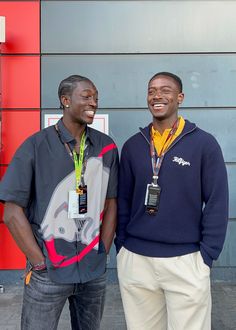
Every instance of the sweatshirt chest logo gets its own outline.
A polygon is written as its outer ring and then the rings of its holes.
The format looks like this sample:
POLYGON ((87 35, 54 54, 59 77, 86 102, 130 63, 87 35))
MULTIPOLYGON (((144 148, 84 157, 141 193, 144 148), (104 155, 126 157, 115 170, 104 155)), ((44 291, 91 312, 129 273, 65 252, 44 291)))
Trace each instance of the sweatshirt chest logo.
POLYGON ((178 164, 182 166, 191 166, 190 162, 186 161, 182 158, 180 157, 174 156, 172 161, 177 163, 178 164))

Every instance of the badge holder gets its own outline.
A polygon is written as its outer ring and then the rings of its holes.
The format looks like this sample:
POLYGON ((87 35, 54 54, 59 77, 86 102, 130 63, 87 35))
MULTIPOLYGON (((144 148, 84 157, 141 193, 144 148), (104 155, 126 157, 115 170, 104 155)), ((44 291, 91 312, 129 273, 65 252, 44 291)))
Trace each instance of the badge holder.
POLYGON ((86 185, 84 186, 79 186, 78 189, 70 191, 69 192, 69 199, 68 214, 68 218, 84 218, 88 210, 87 209, 87 204, 88 200, 87 195, 87 187, 86 185))
POLYGON ((158 177, 157 176, 153 176, 153 181, 152 183, 147 185, 146 194, 145 198, 146 212, 150 215, 154 215, 157 213, 159 206, 161 189, 157 182, 158 177))
POLYGON ((77 189, 78 199, 78 206, 79 214, 83 214, 87 213, 87 187, 86 185, 84 186, 79 186, 79 189, 77 189))

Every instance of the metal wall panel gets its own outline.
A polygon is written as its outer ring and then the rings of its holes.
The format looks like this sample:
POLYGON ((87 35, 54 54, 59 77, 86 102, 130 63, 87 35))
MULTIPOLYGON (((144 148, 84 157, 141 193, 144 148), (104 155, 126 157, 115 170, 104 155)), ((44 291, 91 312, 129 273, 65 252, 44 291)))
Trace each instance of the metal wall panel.
MULTIPOLYGON (((234 163, 232 164, 227 164, 228 181, 229 185, 229 218, 234 219, 236 219, 236 164, 234 163)), ((236 257, 235 258, 236 260, 236 257)))
POLYGON ((235 20, 236 5, 235 1, 41 1, 42 13, 42 52, 51 53, 80 52, 125 53, 129 52, 160 53, 196 52, 231 52, 236 50, 235 41, 236 37, 235 20))
POLYGON ((228 162, 236 162, 236 145, 236 139, 232 137, 235 135, 236 119, 236 109, 217 109, 206 109, 184 109, 179 111, 185 118, 197 124, 201 128, 206 131, 212 134, 216 138, 222 149, 225 161, 228 162))
POLYGON ((71 74, 80 74, 90 77, 95 83, 100 93, 100 97, 99 101, 100 107, 107 108, 135 108, 146 107, 146 97, 147 83, 153 74, 160 71, 169 71, 178 74, 183 80, 185 95, 184 107, 228 107, 236 105, 236 95, 233 86, 236 86, 236 55, 229 55, 119 55, 60 55, 42 56, 42 106, 45 108, 56 107, 58 103, 57 96, 57 88, 61 80, 71 74))
POLYGON ((236 239, 235 241, 236 233, 236 221, 230 221, 228 225, 228 228, 225 242, 223 250, 219 258, 214 264, 214 266, 219 267, 225 267, 223 266, 232 267, 236 267, 236 260, 235 256, 236 246, 236 239))

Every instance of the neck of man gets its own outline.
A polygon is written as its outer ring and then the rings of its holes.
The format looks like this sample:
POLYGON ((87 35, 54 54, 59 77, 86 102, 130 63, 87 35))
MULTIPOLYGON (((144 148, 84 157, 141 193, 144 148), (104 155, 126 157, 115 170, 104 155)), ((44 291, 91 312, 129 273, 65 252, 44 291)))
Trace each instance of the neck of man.
POLYGON ((170 118, 164 119, 163 120, 153 117, 153 126, 155 130, 156 130, 162 135, 166 129, 171 129, 175 123, 178 119, 178 114, 176 114, 176 115, 170 118))
POLYGON ((82 135, 86 128, 86 124, 85 123, 83 124, 76 122, 68 121, 66 117, 62 117, 64 118, 62 120, 65 126, 69 131, 73 137, 74 137, 77 142, 77 144, 79 144, 81 140, 82 135))

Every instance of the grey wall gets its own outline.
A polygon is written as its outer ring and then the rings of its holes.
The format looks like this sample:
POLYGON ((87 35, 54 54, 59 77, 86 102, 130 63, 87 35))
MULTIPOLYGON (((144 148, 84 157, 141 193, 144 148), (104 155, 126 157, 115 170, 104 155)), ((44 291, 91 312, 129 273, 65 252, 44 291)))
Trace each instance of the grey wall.
MULTIPOLYGON (((225 246, 220 258, 214 265, 213 274, 214 279, 234 279, 236 274, 236 202, 236 141, 234 132, 236 125, 236 98, 234 88, 236 84, 236 25, 235 21, 236 1, 172 1, 41 1, 41 91, 42 121, 45 113, 58 112, 57 87, 60 81, 68 75, 78 73, 89 77, 94 81, 99 91, 99 102, 100 112, 109 114, 109 133, 116 141, 120 149, 127 138, 136 132, 139 126, 145 126, 151 119, 146 106, 146 88, 148 79, 157 71, 170 71, 176 73, 183 79, 185 98, 180 113, 214 135, 221 145, 227 166, 230 190, 230 218, 225 246)), ((112 269, 116 267, 114 247, 109 266, 112 269)))

